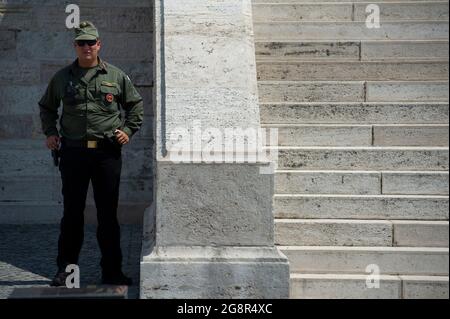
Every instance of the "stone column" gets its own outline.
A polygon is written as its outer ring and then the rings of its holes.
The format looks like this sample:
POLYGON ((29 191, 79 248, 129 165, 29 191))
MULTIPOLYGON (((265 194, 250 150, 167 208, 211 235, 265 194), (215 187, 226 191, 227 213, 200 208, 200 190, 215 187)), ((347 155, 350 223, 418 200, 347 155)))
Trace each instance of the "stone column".
POLYGON ((155 55, 154 68, 155 140, 156 144, 154 158, 155 181, 153 205, 145 211, 143 247, 141 265, 141 298, 287 298, 289 294, 289 268, 287 259, 274 245, 272 208, 273 174, 266 174, 270 162, 257 155, 257 161, 246 161, 236 158, 231 162, 229 155, 237 155, 230 146, 226 131, 240 129, 250 134, 246 137, 247 150, 255 150, 261 155, 261 142, 250 135, 260 128, 251 4, 251 0, 155 0, 154 14, 155 55), (214 150, 214 162, 206 161, 205 149, 214 150))

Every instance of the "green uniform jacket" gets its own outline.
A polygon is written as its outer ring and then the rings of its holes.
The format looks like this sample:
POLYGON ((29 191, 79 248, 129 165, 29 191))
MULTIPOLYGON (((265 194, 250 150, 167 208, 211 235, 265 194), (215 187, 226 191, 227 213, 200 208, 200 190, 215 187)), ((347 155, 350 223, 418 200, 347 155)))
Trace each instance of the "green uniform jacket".
POLYGON ((113 136, 116 129, 122 130, 130 137, 141 127, 143 118, 143 102, 141 97, 126 74, 118 68, 99 59, 99 64, 95 67, 87 69, 79 68, 77 59, 70 65, 57 72, 51 80, 44 95, 39 102, 43 133, 47 136, 58 135, 75 140, 98 140, 103 139, 105 135, 113 136), (60 123, 60 130, 59 134, 56 125, 58 117, 58 109, 62 100, 63 108, 60 123), (124 109, 125 119, 123 123, 120 107, 124 109))

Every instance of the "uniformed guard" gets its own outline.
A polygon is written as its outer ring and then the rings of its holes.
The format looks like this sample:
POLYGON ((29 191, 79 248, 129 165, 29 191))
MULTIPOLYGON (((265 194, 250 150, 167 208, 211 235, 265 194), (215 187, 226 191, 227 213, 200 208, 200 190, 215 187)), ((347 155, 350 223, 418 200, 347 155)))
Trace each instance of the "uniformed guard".
POLYGON ((131 279, 125 276, 122 271, 122 256, 120 244, 120 229, 117 218, 120 179, 122 163, 121 149, 141 126, 143 118, 143 100, 126 74, 116 67, 101 60, 98 56, 101 45, 98 31, 92 22, 84 21, 76 29, 74 46, 78 58, 70 65, 60 70, 53 76, 43 97, 39 102, 43 132, 47 137, 46 146, 52 150, 59 149, 60 157, 59 169, 61 173, 64 210, 58 243, 57 273, 51 284, 53 286, 64 286, 67 275, 65 271, 67 264, 77 264, 83 240, 84 228, 84 211, 89 182, 92 181, 98 221, 97 237, 102 255, 101 262, 103 284, 132 285, 131 279), (57 129, 58 109, 62 101, 62 114, 57 129), (124 114, 123 121, 121 108, 124 114))

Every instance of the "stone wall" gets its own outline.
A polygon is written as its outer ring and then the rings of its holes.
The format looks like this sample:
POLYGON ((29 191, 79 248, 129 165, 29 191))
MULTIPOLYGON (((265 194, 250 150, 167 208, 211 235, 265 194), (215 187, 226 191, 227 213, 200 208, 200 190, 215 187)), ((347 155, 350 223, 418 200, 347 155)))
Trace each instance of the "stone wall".
MULTIPOLYGON (((143 127, 124 149, 122 178, 119 214, 123 223, 140 223, 143 210, 150 203, 152 196, 151 164, 152 130, 152 93, 153 79, 152 64, 153 56, 152 23, 153 17, 152 0, 121 1, 117 0, 74 1, 40 0, 2 0, 0 6, 0 162, 0 223, 58 223, 62 213, 61 186, 58 169, 53 166, 50 154, 44 144, 45 138, 41 130, 38 102, 44 91, 49 80, 56 71, 74 60, 76 56, 72 45, 73 32, 65 27, 66 16, 65 9, 69 3, 80 5, 81 20, 92 20, 99 29, 103 45, 100 57, 126 71, 144 98, 145 115, 143 127)), ((87 202, 87 221, 95 222, 95 209, 91 188, 87 202)))

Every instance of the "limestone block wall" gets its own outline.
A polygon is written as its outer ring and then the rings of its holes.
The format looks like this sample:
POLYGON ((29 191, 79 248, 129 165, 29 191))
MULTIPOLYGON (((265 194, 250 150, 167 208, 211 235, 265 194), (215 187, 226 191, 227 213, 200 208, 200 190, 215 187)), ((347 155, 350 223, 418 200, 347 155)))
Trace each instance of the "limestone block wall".
MULTIPOLYGON (((66 16, 65 9, 68 4, 76 4, 80 7, 81 20, 92 20, 99 29, 103 45, 100 57, 126 71, 144 98, 145 115, 143 127, 124 150, 119 214, 123 223, 140 223, 144 208, 149 205, 152 197, 151 154, 152 142, 152 94, 153 78, 152 67, 153 53, 152 28, 153 12, 151 0, 96 0, 92 1, 22 0, 2 0, 0 4, 0 191, 0 223, 53 223, 59 221, 62 211, 62 198, 59 171, 52 163, 50 153, 44 145, 45 137, 41 131, 38 102, 50 78, 57 70, 73 61, 76 57, 73 47, 73 32, 65 27, 66 16)), ((87 201, 86 215, 88 222, 95 222, 95 208, 91 189, 87 201)))

